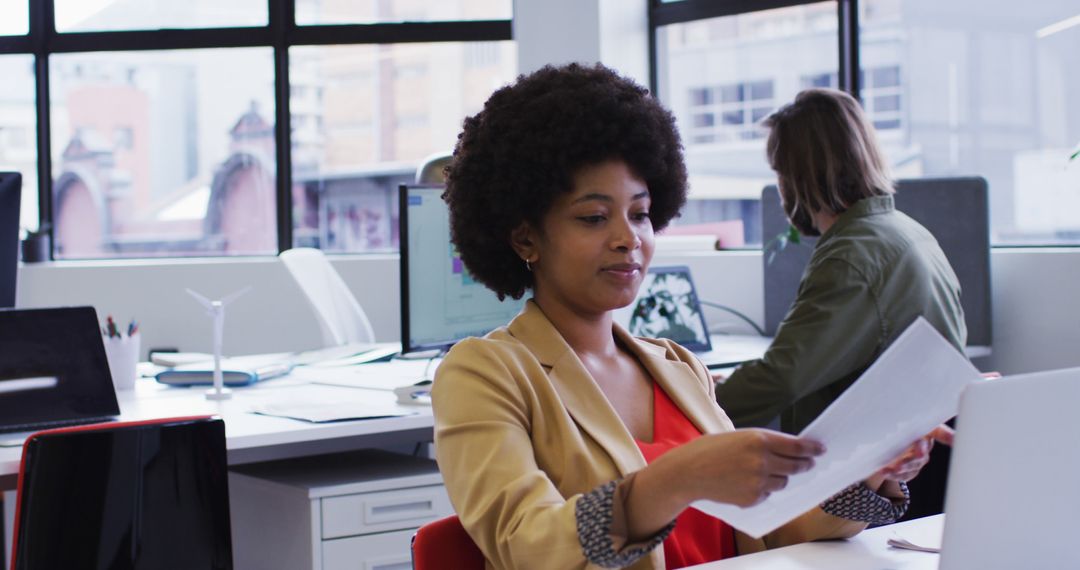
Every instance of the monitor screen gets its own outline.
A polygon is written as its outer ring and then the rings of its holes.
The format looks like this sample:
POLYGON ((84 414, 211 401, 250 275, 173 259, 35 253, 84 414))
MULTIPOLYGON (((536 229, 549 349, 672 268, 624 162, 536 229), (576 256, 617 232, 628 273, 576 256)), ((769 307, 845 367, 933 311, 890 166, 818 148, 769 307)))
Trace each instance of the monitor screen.
POLYGON ((402 352, 447 348, 459 340, 472 336, 481 336, 513 319, 521 310, 525 301, 509 299, 500 302, 494 292, 472 278, 465 268, 450 239, 448 208, 441 197, 443 186, 412 186, 402 185, 400 189, 402 352))
POLYGON ((20 203, 21 191, 21 174, 12 172, 0 172, 0 308, 15 307, 19 230, 20 203))

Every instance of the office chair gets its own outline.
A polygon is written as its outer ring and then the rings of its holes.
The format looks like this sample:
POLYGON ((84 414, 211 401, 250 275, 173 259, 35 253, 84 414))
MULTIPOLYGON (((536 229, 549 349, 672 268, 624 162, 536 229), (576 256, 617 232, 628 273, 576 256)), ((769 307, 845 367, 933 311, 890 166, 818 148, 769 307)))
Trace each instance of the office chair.
POLYGON ((293 248, 279 253, 280 258, 311 304, 321 327, 325 346, 338 346, 353 343, 375 343, 375 335, 368 317, 348 287, 321 250, 310 248, 293 248))
POLYGON ((203 416, 120 423, 109 423, 48 430, 32 434, 24 444, 18 483, 11 570, 66 568, 105 570, 233 569, 224 424, 221 419, 203 416))
POLYGON ((413 565, 413 570, 436 570, 450 567, 462 570, 483 570, 485 566, 485 559, 482 553, 465 531, 457 515, 453 515, 428 523, 419 528, 413 537, 411 545, 413 565))

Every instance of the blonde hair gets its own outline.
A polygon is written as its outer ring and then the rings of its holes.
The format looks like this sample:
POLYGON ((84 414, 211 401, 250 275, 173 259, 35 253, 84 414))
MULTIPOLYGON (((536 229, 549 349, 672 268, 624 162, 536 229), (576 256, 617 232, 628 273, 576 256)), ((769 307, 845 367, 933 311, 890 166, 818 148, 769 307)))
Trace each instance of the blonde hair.
POLYGON ((805 221, 808 211, 819 212, 824 208, 836 214, 841 214, 856 202, 866 197, 888 195, 895 191, 873 130, 857 101, 847 93, 832 89, 813 88, 800 92, 793 102, 780 108, 762 122, 770 131, 767 143, 767 155, 771 167, 777 173, 786 208, 794 223, 798 212, 805 221))

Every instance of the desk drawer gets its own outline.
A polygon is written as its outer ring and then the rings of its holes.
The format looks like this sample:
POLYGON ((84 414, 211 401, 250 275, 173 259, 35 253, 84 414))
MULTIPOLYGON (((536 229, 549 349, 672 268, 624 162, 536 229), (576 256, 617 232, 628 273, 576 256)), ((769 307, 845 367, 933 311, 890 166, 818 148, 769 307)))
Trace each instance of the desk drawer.
POLYGON ((322 539, 331 539, 408 528, 415 528, 427 522, 451 514, 452 510, 444 487, 439 485, 323 498, 321 507, 322 517, 322 539))
POLYGON ((411 570, 411 539, 416 529, 406 530, 364 536, 329 540, 322 543, 323 570, 411 570))

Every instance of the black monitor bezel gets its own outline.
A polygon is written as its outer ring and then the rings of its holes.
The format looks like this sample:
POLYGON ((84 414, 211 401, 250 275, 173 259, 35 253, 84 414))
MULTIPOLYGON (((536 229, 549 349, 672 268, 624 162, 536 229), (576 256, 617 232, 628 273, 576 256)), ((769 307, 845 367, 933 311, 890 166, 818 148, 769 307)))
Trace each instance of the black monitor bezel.
POLYGON ((408 196, 411 189, 422 189, 439 190, 445 187, 441 185, 425 184, 400 184, 399 189, 399 256, 400 278, 401 354, 406 354, 411 352, 432 351, 444 352, 460 339, 444 342, 428 344, 413 345, 411 339, 409 285, 410 281, 409 264, 408 196))

